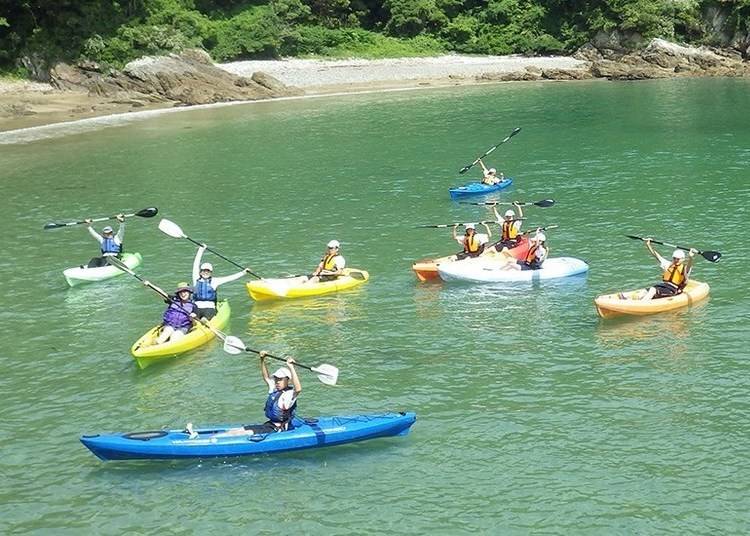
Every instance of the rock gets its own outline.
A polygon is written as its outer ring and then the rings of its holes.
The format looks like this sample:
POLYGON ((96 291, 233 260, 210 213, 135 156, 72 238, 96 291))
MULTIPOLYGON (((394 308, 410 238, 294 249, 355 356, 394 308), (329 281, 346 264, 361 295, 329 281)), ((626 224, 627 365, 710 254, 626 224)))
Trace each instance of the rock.
POLYGON ((273 92, 287 92, 291 91, 295 94, 302 94, 301 90, 297 88, 285 86, 282 82, 270 75, 261 71, 256 71, 251 77, 252 81, 273 92))
POLYGON ((646 65, 635 65, 631 63, 626 63, 607 60, 592 62, 591 72, 594 77, 606 78, 612 80, 639 80, 661 78, 668 78, 673 71, 646 65))
POLYGON ((541 76, 543 79, 556 80, 578 80, 591 79, 593 76, 589 70, 583 69, 546 69, 542 71, 541 76))
POLYGON ((720 56, 704 48, 688 47, 669 42, 662 39, 653 39, 640 56, 649 63, 655 64, 663 68, 673 69, 679 65, 685 66, 693 64, 705 69, 722 65, 725 60, 720 56))

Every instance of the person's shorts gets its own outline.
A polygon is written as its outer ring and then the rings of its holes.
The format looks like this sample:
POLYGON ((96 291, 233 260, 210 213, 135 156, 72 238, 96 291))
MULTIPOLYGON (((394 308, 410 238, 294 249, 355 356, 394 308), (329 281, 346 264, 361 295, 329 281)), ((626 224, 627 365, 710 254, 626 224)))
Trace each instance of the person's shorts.
POLYGON ((680 289, 670 284, 666 283, 660 283, 653 286, 656 290, 655 298, 660 298, 671 297, 679 294, 681 291, 680 289))

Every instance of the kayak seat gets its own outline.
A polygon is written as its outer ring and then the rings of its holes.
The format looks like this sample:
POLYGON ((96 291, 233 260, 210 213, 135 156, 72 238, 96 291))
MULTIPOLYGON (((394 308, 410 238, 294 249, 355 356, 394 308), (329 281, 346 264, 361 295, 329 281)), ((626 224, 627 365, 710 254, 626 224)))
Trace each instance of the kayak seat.
POLYGON ((139 432, 124 434, 123 437, 129 439, 136 440, 145 441, 166 436, 168 432, 161 430, 163 431, 153 431, 139 432))

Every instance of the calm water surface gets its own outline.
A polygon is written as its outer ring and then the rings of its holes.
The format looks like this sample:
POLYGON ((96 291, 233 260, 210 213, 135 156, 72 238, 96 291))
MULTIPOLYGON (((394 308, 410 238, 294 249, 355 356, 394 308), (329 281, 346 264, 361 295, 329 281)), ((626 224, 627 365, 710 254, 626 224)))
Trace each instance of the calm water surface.
MULTIPOLYGON (((746 267, 750 155, 750 82, 746 80, 678 80, 641 83, 515 84, 256 104, 187 112, 24 143, 0 145, 3 298, 0 316, 7 330, 0 354, 2 533, 241 533, 376 534, 380 533, 737 534, 750 531, 748 277, 746 267), (340 386, 327 388, 305 372, 301 412, 308 416, 410 409, 419 414, 411 435, 330 449, 266 457, 186 462, 102 463, 78 443, 79 434, 259 420, 265 396, 254 356, 228 356, 215 344, 161 366, 137 371, 128 347, 159 318, 164 305, 130 276, 87 287, 67 289, 61 270, 87 260, 97 249, 83 227, 42 232, 42 224, 153 206, 192 236, 267 276, 305 272, 314 266, 328 239, 340 239, 349 265, 370 270, 372 281, 351 293, 288 303, 252 304, 239 281, 221 288, 234 307, 229 331, 253 346, 290 354, 307 364, 332 363, 341 368, 340 386), (559 224, 549 236, 554 254, 578 257, 591 263, 588 276, 533 286, 472 286, 417 283, 410 269, 412 260, 456 250, 446 230, 414 229, 414 225, 484 219, 489 212, 449 201, 446 188, 458 183, 456 171, 517 126, 524 130, 487 160, 517 181, 495 199, 531 201, 554 197, 556 207, 527 210, 528 225, 559 224), (709 300, 689 310, 646 318, 604 322, 597 319, 592 301, 597 294, 643 286, 658 279, 658 269, 641 244, 622 235, 641 234, 724 253, 720 264, 697 261, 693 276, 712 285, 709 300)), ((189 276, 194 248, 160 233, 154 220, 129 219, 126 247, 145 256, 139 273, 167 289, 189 276)), ((220 276, 235 269, 218 258, 210 258, 220 276)))

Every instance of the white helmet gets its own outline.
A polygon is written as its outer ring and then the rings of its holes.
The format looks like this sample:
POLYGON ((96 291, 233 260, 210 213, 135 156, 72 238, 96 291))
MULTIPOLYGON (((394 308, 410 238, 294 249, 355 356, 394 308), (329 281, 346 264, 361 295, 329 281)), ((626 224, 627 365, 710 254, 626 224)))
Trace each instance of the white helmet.
POLYGON ((102 228, 102 233, 113 233, 113 228, 110 226, 106 226, 102 228))
POLYGON ((509 209, 504 214, 505 217, 513 217, 515 216, 515 212, 514 211, 509 209))
POLYGON ((475 224, 471 223, 469 223, 465 225, 465 229, 467 230, 472 229, 470 230, 475 230, 475 224))
POLYGON ((490 168, 488 171, 489 174, 496 174, 497 170, 494 168, 490 168))
POLYGON ((327 247, 330 248, 339 248, 340 246, 340 244, 338 240, 332 240, 328 242, 327 247))
POLYGON ((213 267, 211 263, 205 262, 200 265, 200 270, 206 270, 213 271, 213 267))
POLYGON ((288 368, 284 367, 278 369, 273 373, 272 377, 275 378, 291 378, 291 373, 288 368))
POLYGON ((672 254, 672 258, 677 259, 684 260, 685 258, 685 253, 684 251, 680 249, 676 249, 672 254))
POLYGON ((536 236, 537 241, 541 242, 545 242, 546 240, 546 235, 543 233, 538 233, 536 236))

